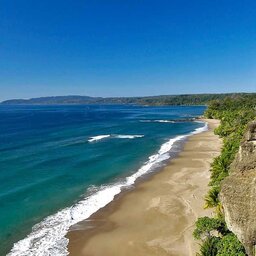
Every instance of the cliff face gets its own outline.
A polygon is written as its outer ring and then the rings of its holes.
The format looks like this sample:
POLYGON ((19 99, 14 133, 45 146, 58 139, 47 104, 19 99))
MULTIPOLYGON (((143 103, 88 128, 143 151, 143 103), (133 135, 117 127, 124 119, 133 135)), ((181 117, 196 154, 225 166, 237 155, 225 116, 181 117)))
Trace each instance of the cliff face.
POLYGON ((224 209, 225 219, 229 229, 235 234, 245 247, 246 251, 249 256, 255 256, 256 250, 256 121, 249 124, 249 125, 243 141, 240 146, 239 151, 234 161, 231 165, 230 174, 222 183, 221 187, 220 198, 224 209))

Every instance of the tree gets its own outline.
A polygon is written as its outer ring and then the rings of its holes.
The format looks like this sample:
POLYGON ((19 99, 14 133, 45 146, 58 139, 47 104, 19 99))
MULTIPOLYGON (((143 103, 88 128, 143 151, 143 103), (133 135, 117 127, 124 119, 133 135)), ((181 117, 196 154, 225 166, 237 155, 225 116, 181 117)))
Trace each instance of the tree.
POLYGON ((219 193, 220 188, 215 186, 211 188, 208 193, 205 197, 205 204, 204 208, 209 208, 216 207, 219 203, 218 195, 219 193))
POLYGON ((223 222, 221 220, 213 218, 205 217, 200 217, 196 222, 196 227, 193 233, 193 235, 196 239, 201 240, 208 239, 212 237, 212 232, 217 230, 218 231, 223 226, 223 222))

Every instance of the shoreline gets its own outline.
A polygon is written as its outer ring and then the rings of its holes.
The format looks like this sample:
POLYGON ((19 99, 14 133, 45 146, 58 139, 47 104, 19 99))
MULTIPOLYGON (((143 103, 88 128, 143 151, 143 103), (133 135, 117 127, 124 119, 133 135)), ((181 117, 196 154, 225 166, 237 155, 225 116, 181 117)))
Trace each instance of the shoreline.
POLYGON ((208 187, 210 162, 220 153, 221 142, 219 138, 213 134, 213 130, 220 122, 216 120, 202 120, 208 122, 208 130, 201 133, 189 136, 181 152, 174 158, 160 171, 154 174, 146 180, 137 183, 134 189, 130 189, 123 191, 110 203, 99 210, 87 219, 78 223, 71 227, 66 237, 69 239, 68 250, 71 255, 86 255, 90 256, 105 255, 115 255, 116 251, 120 255, 194 255, 197 248, 197 243, 192 239, 193 225, 197 217, 201 215, 209 215, 212 213, 203 209, 203 198, 207 191, 208 187))

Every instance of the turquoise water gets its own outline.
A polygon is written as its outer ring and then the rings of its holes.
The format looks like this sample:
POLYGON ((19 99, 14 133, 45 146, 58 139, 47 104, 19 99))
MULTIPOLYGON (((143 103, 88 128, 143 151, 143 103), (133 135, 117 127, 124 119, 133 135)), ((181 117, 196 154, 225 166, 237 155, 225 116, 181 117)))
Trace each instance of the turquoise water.
MULTIPOLYGON (((204 125, 202 123, 180 120, 202 115, 205 107, 154 107, 132 106, 33 106, 2 106, 0 108, 0 207, 0 254, 4 255, 11 250, 13 244, 31 234, 32 227, 48 216, 60 212, 59 220, 66 218, 66 212, 61 210, 71 206, 71 217, 67 225, 85 216, 101 205, 108 202, 111 198, 105 200, 106 194, 110 195, 116 189, 115 184, 123 184, 125 178, 137 172, 148 161, 148 157, 157 153, 163 144, 178 136, 187 134, 204 125), (86 198, 91 201, 84 202, 82 211, 77 211, 75 205, 86 198), (112 191, 105 191, 110 187, 112 191)), ((22 243, 17 245, 12 255, 36 255, 32 249, 41 246, 30 240, 30 244, 26 249, 22 243)), ((165 151, 165 156, 155 162, 149 170, 158 167, 168 158, 165 151)), ((40 230, 49 224, 44 224, 40 226, 40 230)), ((53 227, 49 226, 49 230, 53 227)))

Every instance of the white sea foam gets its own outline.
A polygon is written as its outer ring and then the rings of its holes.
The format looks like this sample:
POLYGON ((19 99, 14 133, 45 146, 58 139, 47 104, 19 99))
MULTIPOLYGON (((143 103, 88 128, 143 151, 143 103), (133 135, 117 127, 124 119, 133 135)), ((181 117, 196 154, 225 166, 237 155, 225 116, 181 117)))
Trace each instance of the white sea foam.
POLYGON ((171 120, 154 120, 155 122, 164 123, 175 123, 175 121, 171 120))
POLYGON ((102 140, 106 138, 112 138, 127 139, 132 139, 144 137, 144 135, 125 135, 127 134, 121 135, 123 134, 119 135, 113 135, 115 134, 111 135, 109 134, 107 135, 100 135, 92 137, 89 137, 91 138, 87 141, 90 142, 94 142, 102 140))
POLYGON ((113 135, 114 138, 125 139, 129 139, 140 138, 144 137, 144 135, 113 135))
POLYGON ((98 141, 109 137, 112 135, 107 134, 109 135, 100 135, 92 137, 89 137, 91 138, 87 141, 89 142, 93 142, 98 141))
POLYGON ((97 192, 91 196, 88 197, 71 207, 63 209, 55 214, 48 217, 41 222, 36 225, 32 228, 32 232, 24 239, 14 244, 12 249, 8 256, 49 256, 68 255, 67 247, 68 239, 64 237, 67 233, 70 226, 74 224, 87 218, 99 209, 103 207, 107 204, 113 200, 114 196, 121 192, 121 188, 124 184, 115 184, 117 185, 103 187, 97 192))
POLYGON ((207 123, 204 127, 198 128, 190 134, 175 137, 166 142, 162 145, 157 153, 149 157, 147 162, 135 173, 127 178, 123 183, 117 183, 112 185, 100 187, 98 191, 82 200, 71 207, 62 210, 46 218, 41 222, 37 224, 32 228, 32 232, 24 239, 14 244, 12 249, 8 256, 53 256, 59 256, 68 255, 67 247, 68 243, 68 239, 64 236, 67 234, 69 227, 89 217, 98 210, 112 201, 116 195, 120 193, 122 188, 133 185, 137 179, 153 170, 154 168, 159 166, 161 162, 170 158, 170 151, 175 142, 179 141, 187 137, 191 134, 196 134, 207 130, 207 123))
POLYGON ((175 121, 173 120, 140 120, 140 122, 149 122, 164 123, 175 123, 175 121))
POLYGON ((197 134, 208 130, 208 123, 207 122, 199 121, 194 121, 200 123, 204 123, 204 126, 199 128, 195 129, 196 130, 190 133, 192 134, 197 134))

